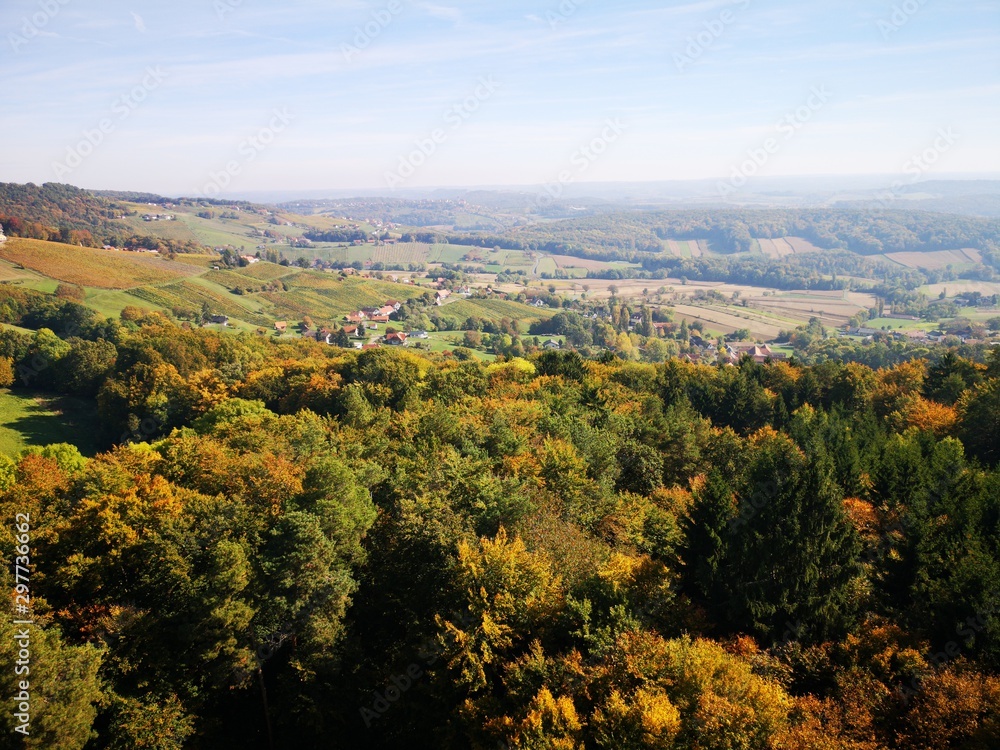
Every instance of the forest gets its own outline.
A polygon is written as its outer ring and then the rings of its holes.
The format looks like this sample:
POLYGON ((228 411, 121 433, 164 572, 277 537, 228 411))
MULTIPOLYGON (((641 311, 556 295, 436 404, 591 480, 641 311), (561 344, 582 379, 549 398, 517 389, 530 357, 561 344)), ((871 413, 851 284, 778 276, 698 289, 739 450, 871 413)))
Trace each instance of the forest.
MULTIPOLYGON (((290 748, 828 749, 997 748, 1000 739, 1000 349, 979 363, 954 352, 874 370, 861 363, 741 362, 736 366, 642 363, 556 351, 484 361, 385 348, 361 351, 198 329, 132 307, 107 320, 68 302, 44 307, 12 293, 2 312, 39 330, 0 334, 0 383, 35 392, 66 390, 97 402, 106 450, 89 458, 67 443, 0 458, 0 504, 5 519, 30 518, 34 719, 25 748, 290 748)), ((15 626, 3 620, 0 652, 6 664, 16 660, 15 626)), ((16 527, 4 524, 0 541, 6 560, 20 553, 16 527)), ((13 671, 2 671, 3 694, 16 695, 13 671)), ((12 715, 4 711, 0 723, 10 737, 12 715)))
POLYGON ((863 255, 908 251, 920 252, 967 247, 983 250, 985 262, 995 267, 1000 260, 997 249, 1000 238, 1000 220, 917 211, 861 209, 687 209, 670 211, 598 211, 583 217, 517 227, 503 234, 493 235, 468 233, 439 235, 437 241, 574 255, 601 260, 626 260, 641 263, 644 254, 663 252, 662 239, 703 239, 709 241, 716 252, 727 254, 749 252, 754 238, 803 237, 823 249, 840 249, 863 255))

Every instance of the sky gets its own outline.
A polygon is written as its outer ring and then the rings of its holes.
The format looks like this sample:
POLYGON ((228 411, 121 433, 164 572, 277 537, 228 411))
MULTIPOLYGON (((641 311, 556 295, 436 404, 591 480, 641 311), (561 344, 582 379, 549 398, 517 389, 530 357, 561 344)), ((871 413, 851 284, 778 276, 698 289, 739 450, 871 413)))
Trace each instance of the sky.
POLYGON ((431 186, 524 185, 702 179, 739 187, 767 175, 897 174, 902 183, 948 175, 1000 173, 1000 3, 995 0, 735 0, 687 2, 584 0, 374 0, 169 0, 5 0, 0 6, 1 182, 64 182, 94 189, 142 190, 170 195, 221 197, 238 192, 384 188, 384 193, 431 186))

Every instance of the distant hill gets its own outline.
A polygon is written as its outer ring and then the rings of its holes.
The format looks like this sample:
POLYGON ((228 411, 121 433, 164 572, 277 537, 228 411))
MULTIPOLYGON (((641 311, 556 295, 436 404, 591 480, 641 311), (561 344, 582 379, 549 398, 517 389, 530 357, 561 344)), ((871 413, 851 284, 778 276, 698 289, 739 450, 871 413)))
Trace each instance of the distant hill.
POLYGON ((125 206, 116 201, 70 185, 46 183, 41 186, 30 184, 0 183, 0 222, 8 235, 65 242, 73 244, 93 244, 115 234, 114 220, 125 213, 125 206))

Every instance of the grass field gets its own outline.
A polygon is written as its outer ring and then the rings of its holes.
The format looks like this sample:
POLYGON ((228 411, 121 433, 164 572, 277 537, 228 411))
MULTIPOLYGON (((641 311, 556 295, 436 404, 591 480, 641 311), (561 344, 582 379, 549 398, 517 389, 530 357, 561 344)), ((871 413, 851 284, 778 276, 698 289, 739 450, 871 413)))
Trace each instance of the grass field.
POLYGON ((42 446, 54 443, 69 442, 74 444, 86 455, 94 455, 97 450, 96 437, 98 429, 96 405, 79 399, 11 391, 7 389, 0 389, 0 452, 14 457, 29 446, 42 446))
POLYGON ((944 282, 921 287, 919 291, 935 298, 943 292, 949 297, 968 292, 978 292, 983 295, 990 296, 1000 293, 1000 282, 970 281, 956 281, 944 282))
POLYGON ((198 272, 188 265, 121 251, 108 251, 29 239, 14 238, 0 246, 0 258, 16 263, 50 278, 69 283, 106 289, 124 289, 152 284, 164 283, 198 272))
POLYGON ((971 249, 963 249, 959 250, 948 250, 928 252, 905 252, 887 253, 884 257, 901 265, 912 268, 922 268, 930 270, 942 269, 950 265, 960 269, 973 266, 980 263, 982 259, 978 251, 971 249))
POLYGON ((86 306, 106 317, 118 318, 125 307, 138 307, 153 311, 165 311, 166 307, 147 301, 142 301, 125 291, 111 290, 88 289, 85 301, 86 306))
POLYGON ((261 281, 271 281, 280 278, 285 278, 299 272, 298 268, 280 265, 262 261, 242 268, 233 269, 233 273, 261 281))
POLYGON ((686 258, 695 258, 713 254, 706 240, 695 240, 663 240, 664 252, 675 257, 686 258))

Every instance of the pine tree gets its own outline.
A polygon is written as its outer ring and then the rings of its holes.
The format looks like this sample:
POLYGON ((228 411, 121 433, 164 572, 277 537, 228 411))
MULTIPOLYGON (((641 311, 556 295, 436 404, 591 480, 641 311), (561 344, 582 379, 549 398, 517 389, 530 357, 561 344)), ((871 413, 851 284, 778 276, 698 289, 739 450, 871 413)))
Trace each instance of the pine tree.
POLYGON ((843 509, 841 492, 833 480, 832 463, 819 445, 810 446, 808 457, 786 438, 772 434, 758 439, 757 451, 739 495, 739 511, 730 545, 729 585, 732 591, 729 612, 730 622, 738 629, 748 628, 762 636, 776 638, 789 631, 815 638, 825 638, 848 623, 852 615, 851 584, 860 572, 858 538, 843 509))
POLYGON ((728 597, 727 588, 727 573, 728 551, 732 527, 741 521, 736 516, 733 490, 726 478, 717 470, 713 469, 709 474, 704 488, 697 493, 694 504, 683 525, 685 542, 682 553, 685 586, 689 593, 700 599, 713 611, 722 611, 728 597))

